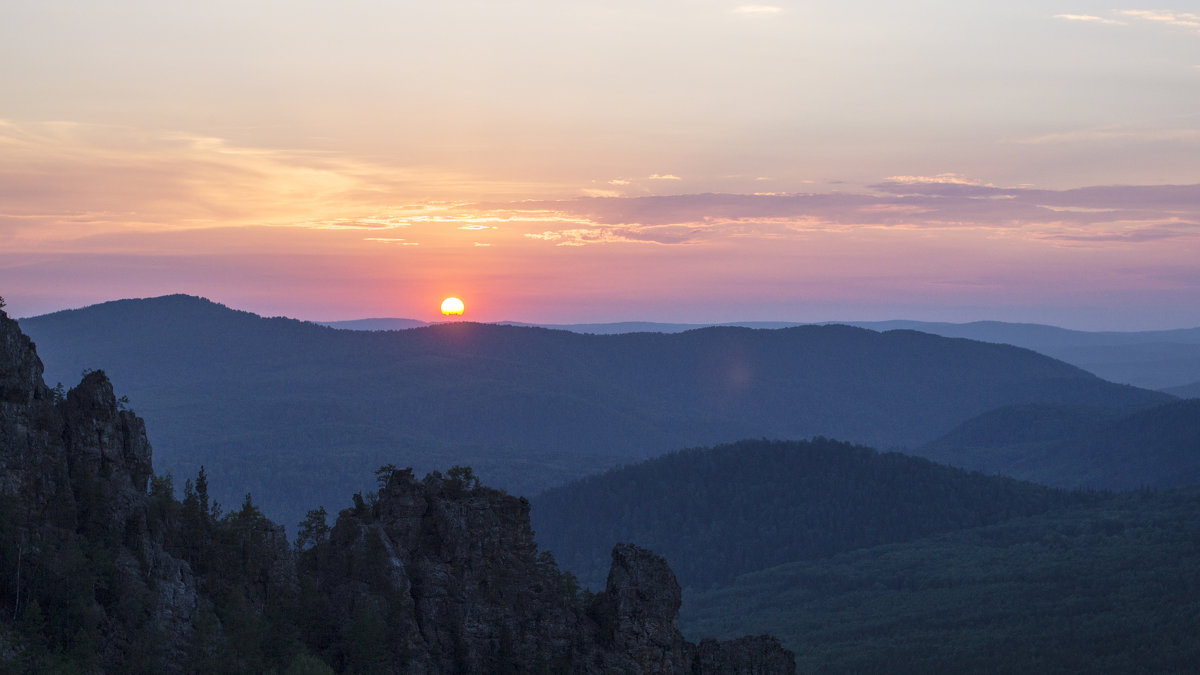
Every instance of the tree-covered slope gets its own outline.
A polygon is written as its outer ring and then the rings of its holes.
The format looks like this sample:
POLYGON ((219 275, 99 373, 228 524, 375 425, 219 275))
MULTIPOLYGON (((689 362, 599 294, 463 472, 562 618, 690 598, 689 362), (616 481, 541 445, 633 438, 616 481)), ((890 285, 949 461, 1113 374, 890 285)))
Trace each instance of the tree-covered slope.
POLYGON ((83 368, 103 367, 137 411, 155 420, 153 438, 163 469, 192 476, 201 463, 210 467, 221 500, 231 503, 250 490, 268 513, 293 524, 313 502, 330 503, 363 486, 361 476, 396 458, 423 471, 448 464, 471 464, 490 482, 526 495, 618 463, 678 448, 760 437, 797 438, 824 435, 889 447, 927 442, 974 415, 1006 404, 1036 402, 1113 407, 1142 407, 1171 399, 1167 395, 1108 383, 1069 365, 1023 349, 904 331, 881 333, 844 326, 807 326, 775 330, 711 328, 675 334, 586 335, 537 328, 457 323, 393 332, 343 331, 283 318, 266 319, 187 295, 120 301, 23 320, 21 325, 38 344, 51 381, 73 381, 83 368))
POLYGON ((684 586, 705 588, 751 571, 793 561, 817 558, 878 544, 919 538, 930 534, 998 522, 1016 516, 1037 513, 1087 497, 1003 478, 974 474, 897 453, 881 454, 868 448, 820 438, 806 442, 746 441, 714 448, 681 451, 550 490, 534 499, 533 520, 539 543, 586 584, 598 584, 606 567, 605 540, 629 541, 655 549, 669 560, 684 586))
POLYGON ((1108 380, 1154 389, 1164 389, 1196 380, 1200 375, 1200 328, 1165 330, 1116 332, 1070 330, 1048 325, 983 321, 957 324, 951 323, 908 321, 885 321, 881 322, 857 322, 852 324, 875 330, 909 329, 945 336, 1008 344, 1028 348, 1075 365, 1108 380))
POLYGON ((769 630, 795 651, 800 672, 1027 673, 1144 673, 1192 672, 1200 656, 1200 516, 1200 494, 1193 490, 1171 493, 1122 493, 1090 506, 1078 506, 1000 524, 842 554, 826 559, 794 563, 746 575, 724 588, 688 593, 680 625, 691 638, 769 630))
POLYGON ((1015 477, 1058 487, 1128 490, 1143 487, 1176 487, 1200 483, 1200 398, 1167 403, 1147 409, 1119 414, 1111 410, 1063 406, 1029 405, 1004 407, 969 420, 942 438, 915 451, 919 455, 954 466, 1015 477))
POLYGON ((947 434, 930 443, 913 450, 914 454, 945 464, 990 473, 1010 475, 1016 470, 1025 479, 1046 483, 1047 476, 1040 470, 1029 471, 1025 464, 1045 457, 1052 447, 1073 437, 1089 435, 1097 428, 1121 418, 1124 413, 1118 410, 1077 406, 1042 404, 1022 404, 1001 407, 965 421, 947 434))

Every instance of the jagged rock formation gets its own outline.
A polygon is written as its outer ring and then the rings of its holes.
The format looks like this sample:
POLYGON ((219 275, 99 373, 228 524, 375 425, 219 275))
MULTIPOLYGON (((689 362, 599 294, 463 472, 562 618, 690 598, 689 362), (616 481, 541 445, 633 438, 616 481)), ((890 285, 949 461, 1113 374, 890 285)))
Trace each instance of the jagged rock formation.
POLYGON ((31 341, 18 330, 16 323, 0 312, 0 509, 2 513, 0 559, 7 574, 0 581, 0 616, 3 620, 45 622, 44 632, 63 634, 113 669, 129 668, 126 658, 133 641, 142 641, 168 660, 181 652, 190 634, 192 618, 200 602, 189 566, 166 552, 162 538, 149 531, 147 484, 152 474, 151 451, 142 419, 120 407, 109 381, 100 370, 86 374, 80 384, 65 394, 48 389, 42 380, 42 366, 31 341))
POLYGON ((103 372, 90 372, 67 394, 47 388, 33 343, 0 310, 0 672, 24 672, 310 672, 455 673, 459 672, 794 673, 794 657, 770 637, 688 644, 677 629, 680 589, 664 559, 633 545, 617 545, 606 589, 595 596, 583 590, 533 543, 528 501, 479 485, 467 469, 415 479, 411 470, 393 471, 378 495, 358 496, 332 527, 303 533, 313 545, 293 557, 281 527, 263 518, 248 497, 240 510, 224 515, 209 501, 203 472, 186 486, 184 501, 176 501, 169 480, 154 477, 144 421, 121 406, 103 372))
POLYGON ((327 540, 306 553, 308 566, 317 579, 329 608, 330 629, 352 620, 351 615, 365 607, 398 628, 387 657, 397 673, 550 671, 584 673, 655 673, 794 672, 793 658, 773 637, 745 638, 738 645, 706 643, 702 649, 685 641, 676 625, 682 594, 673 574, 663 558, 630 544, 617 544, 606 589, 595 595, 580 591, 569 575, 560 572, 549 556, 538 554, 529 522, 529 501, 435 472, 418 481, 408 469, 393 472, 372 507, 362 503, 341 513, 327 540))

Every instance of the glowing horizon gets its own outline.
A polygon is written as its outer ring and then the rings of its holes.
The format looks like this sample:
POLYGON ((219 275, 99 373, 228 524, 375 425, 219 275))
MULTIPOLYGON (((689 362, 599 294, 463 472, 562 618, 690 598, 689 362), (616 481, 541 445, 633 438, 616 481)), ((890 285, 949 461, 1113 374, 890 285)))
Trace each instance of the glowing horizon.
POLYGON ((430 320, 445 288, 470 296, 473 320, 566 323, 642 320, 688 322, 910 319, 1029 321, 1084 328, 1126 329, 1200 326, 1200 49, 1200 33, 1183 3, 1097 11, 1075 1, 1050 8, 1030 0, 983 8, 942 1, 915 10, 875 1, 850 9, 831 3, 619 2, 600 4, 446 2, 441 4, 214 3, 172 8, 141 0, 108 3, 11 3, 0 13, 0 291, 17 317, 116 299, 185 292, 258 313, 324 321, 389 315, 430 320))

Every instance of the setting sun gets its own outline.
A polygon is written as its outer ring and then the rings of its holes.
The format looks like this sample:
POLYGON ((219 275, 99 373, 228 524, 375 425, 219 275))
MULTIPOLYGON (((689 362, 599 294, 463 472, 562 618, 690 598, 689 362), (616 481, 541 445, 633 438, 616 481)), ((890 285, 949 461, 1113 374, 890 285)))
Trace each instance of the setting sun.
POLYGON ((459 315, 463 314, 465 307, 463 301, 455 297, 448 297, 441 304, 441 312, 445 315, 459 315))

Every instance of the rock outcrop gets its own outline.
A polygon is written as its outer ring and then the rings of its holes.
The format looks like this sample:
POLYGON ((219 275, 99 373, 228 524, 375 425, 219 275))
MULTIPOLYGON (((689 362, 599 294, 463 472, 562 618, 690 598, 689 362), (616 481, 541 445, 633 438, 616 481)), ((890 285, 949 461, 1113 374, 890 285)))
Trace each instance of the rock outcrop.
POLYGON ((373 505, 362 503, 341 513, 328 539, 307 553, 337 625, 350 621, 356 608, 369 607, 401 627, 388 655, 394 673, 492 672, 655 673, 794 673, 794 657, 770 637, 719 643, 709 640, 699 646, 687 642, 676 627, 682 592, 664 558, 630 544, 616 544, 606 589, 595 595, 580 590, 570 575, 560 572, 550 556, 538 553, 529 519, 529 501, 435 472, 418 481, 408 469, 393 472, 373 505), (375 585, 345 570, 374 570, 375 585))
POLYGON ((616 545, 606 589, 596 595, 584 590, 535 545, 527 501, 480 485, 468 468, 416 479, 410 469, 392 471, 380 491, 342 511, 332 529, 315 521, 304 551, 293 555, 281 528, 264 518, 248 497, 240 510, 224 515, 208 501, 205 473, 186 484, 184 501, 176 501, 169 481, 154 477, 144 421, 122 407, 103 372, 90 372, 69 392, 47 389, 33 343, 0 310, 0 670, 20 672, 242 672, 329 667, 338 672, 420 673, 529 672, 617 673, 791 673, 795 659, 771 637, 690 644, 676 628, 681 589, 663 558, 630 544, 616 545))
POLYGON ((86 373, 79 385, 64 394, 46 387, 34 344, 0 311, 0 507, 3 511, 1 561, 14 572, 0 581, 0 619, 45 621, 47 632, 78 632, 77 641, 111 669, 123 669, 133 641, 149 641, 166 662, 181 652, 191 633, 191 621, 201 601, 188 565, 167 553, 162 539, 151 533, 148 522, 147 484, 152 475, 151 450, 143 420, 121 407, 103 371, 86 373), (128 611, 133 606, 150 609, 150 613, 128 611), (63 616, 43 616, 52 611, 63 616))

